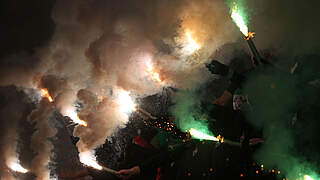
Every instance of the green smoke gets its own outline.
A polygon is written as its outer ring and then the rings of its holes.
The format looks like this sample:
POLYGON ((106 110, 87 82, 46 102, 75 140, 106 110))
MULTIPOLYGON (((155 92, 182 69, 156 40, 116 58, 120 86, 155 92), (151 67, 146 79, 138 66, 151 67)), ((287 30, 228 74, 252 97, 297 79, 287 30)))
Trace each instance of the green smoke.
POLYGON ((318 141, 315 137, 319 136, 317 128, 319 123, 318 120, 318 114, 320 98, 319 94, 320 88, 311 83, 320 78, 318 71, 319 65, 319 56, 306 56, 301 59, 300 66, 294 74, 281 71, 273 67, 259 67, 248 75, 248 80, 245 84, 243 90, 249 97, 249 101, 252 106, 253 111, 246 114, 249 121, 258 128, 262 128, 265 141, 260 149, 255 153, 255 159, 259 162, 265 165, 266 168, 277 168, 290 179, 303 178, 304 176, 318 179, 317 171, 319 170, 319 145, 318 141), (303 69, 298 69, 303 66, 303 69))
POLYGON ((208 123, 206 118, 202 116, 202 112, 200 104, 200 96, 195 91, 189 90, 183 90, 178 92, 174 98, 174 102, 175 104, 171 109, 171 111, 175 118, 175 121, 177 125, 182 131, 186 132, 193 128, 205 134, 212 135, 209 130, 208 127, 208 123))

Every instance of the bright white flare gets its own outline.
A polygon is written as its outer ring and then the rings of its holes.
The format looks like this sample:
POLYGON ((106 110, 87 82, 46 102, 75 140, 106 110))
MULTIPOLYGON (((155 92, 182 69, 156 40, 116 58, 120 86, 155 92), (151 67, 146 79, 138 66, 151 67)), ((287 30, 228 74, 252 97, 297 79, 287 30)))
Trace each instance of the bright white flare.
POLYGON ((188 43, 186 47, 185 46, 185 50, 191 54, 200 49, 200 46, 193 38, 190 31, 188 30, 187 30, 185 35, 186 35, 188 43))
POLYGON ((232 12, 231 16, 233 20, 239 28, 242 33, 247 37, 248 35, 248 28, 243 18, 239 12, 238 13, 238 8, 236 4, 235 4, 232 10, 232 12))
POLYGON ((125 113, 130 113, 136 110, 136 106, 133 100, 130 95, 130 92, 129 91, 121 90, 118 96, 118 103, 120 107, 119 107, 120 112, 125 113))
POLYGON ((96 158, 93 152, 94 151, 85 151, 87 152, 83 152, 79 153, 80 161, 82 163, 86 165, 96 169, 101 170, 104 168, 97 163, 96 158))
POLYGON ((307 175, 304 175, 304 180, 314 180, 311 176, 307 175))
POLYGON ((71 119, 74 123, 79 124, 86 127, 87 125, 87 123, 79 118, 79 117, 75 111, 76 110, 71 109, 67 109, 65 115, 71 118, 71 119))
POLYGON ((12 159, 7 162, 7 166, 12 170, 16 172, 25 173, 29 172, 28 171, 28 170, 24 168, 20 165, 18 160, 12 159))
POLYGON ((219 139, 213 136, 211 136, 202 132, 199 131, 195 129, 191 128, 189 131, 189 132, 191 135, 193 137, 197 139, 210 140, 215 141, 219 141, 219 139))
POLYGON ((159 73, 155 72, 154 73, 153 67, 151 63, 151 60, 147 60, 146 64, 147 68, 148 71, 152 78, 153 79, 159 82, 162 82, 162 79, 161 81, 159 73))

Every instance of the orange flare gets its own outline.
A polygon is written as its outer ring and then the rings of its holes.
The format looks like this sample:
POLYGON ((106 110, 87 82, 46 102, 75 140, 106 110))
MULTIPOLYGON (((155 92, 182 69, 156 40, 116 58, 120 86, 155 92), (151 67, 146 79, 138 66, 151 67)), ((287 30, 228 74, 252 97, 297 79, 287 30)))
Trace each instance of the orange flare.
POLYGON ((71 109, 68 109, 66 112, 66 116, 70 117, 73 122, 77 124, 81 125, 85 127, 87 127, 87 122, 83 120, 81 120, 75 111, 71 109))
POLYGON ((53 98, 51 97, 47 89, 46 88, 42 88, 41 90, 42 94, 42 98, 43 97, 47 98, 49 102, 54 102, 53 98))

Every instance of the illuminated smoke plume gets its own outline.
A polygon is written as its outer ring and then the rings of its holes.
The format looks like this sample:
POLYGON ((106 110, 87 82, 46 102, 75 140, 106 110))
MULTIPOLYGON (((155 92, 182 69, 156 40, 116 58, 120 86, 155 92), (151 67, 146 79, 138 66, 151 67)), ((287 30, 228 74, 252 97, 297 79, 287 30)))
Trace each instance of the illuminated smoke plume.
MULTIPOLYGON (((78 93, 78 99, 84 103, 84 108, 80 111, 79 116, 87 121, 88 125, 87 127, 79 126, 74 130, 74 135, 81 138, 77 144, 79 152, 86 152, 94 149, 105 142, 106 138, 111 135, 117 128, 123 126, 128 121, 129 109, 133 110, 134 107, 126 107, 125 111, 121 106, 119 100, 126 100, 128 96, 126 94, 122 95, 123 90, 118 90, 118 92, 115 92, 115 97, 106 97, 99 103, 96 96, 92 92, 85 90, 80 90, 78 93)), ((126 101, 127 106, 130 102, 126 101)))
POLYGON ((36 176, 36 180, 46 180, 50 179, 50 170, 48 167, 53 147, 52 143, 50 142, 49 138, 53 137, 56 133, 56 129, 52 127, 49 123, 49 119, 52 114, 54 110, 53 104, 49 102, 47 98, 43 98, 40 102, 37 107, 29 116, 30 122, 35 123, 36 130, 31 138, 31 147, 36 154, 31 163, 31 170, 36 176))
MULTIPOLYGON (((229 10, 222 0, 214 1, 209 0, 189 1, 185 0, 173 1, 129 1, 123 2, 96 0, 83 2, 74 0, 67 1, 57 0, 52 15, 55 26, 55 32, 45 47, 39 48, 31 58, 26 55, 18 55, 7 58, 8 63, 0 68, 0 79, 1 85, 8 85, 13 84, 17 86, 39 89, 45 88, 53 99, 55 106, 62 114, 71 118, 77 123, 79 118, 87 123, 88 127, 78 126, 73 134, 81 138, 77 145, 80 152, 92 150, 102 144, 108 136, 112 135, 118 127, 123 127, 128 121, 128 114, 119 111, 118 94, 122 90, 130 92, 132 96, 141 97, 159 92, 163 86, 174 86, 180 88, 191 88, 207 80, 209 76, 204 65, 215 50, 229 42, 234 42, 238 36, 234 35, 237 29, 233 27, 228 15, 229 10), (157 73, 163 83, 159 83, 154 77, 146 65, 150 60, 152 64, 152 70, 157 73), (85 105, 83 109, 76 108, 77 99, 85 105), (167 46, 172 52, 165 51, 167 46), (31 62, 27 66, 25 61, 31 62)), ((44 165, 49 161, 50 144, 47 139, 55 134, 49 130, 40 140, 38 135, 51 128, 47 122, 48 117, 42 114, 40 119, 35 115, 31 116, 37 124, 38 130, 32 139, 33 144, 38 145, 45 142, 44 151, 35 148, 41 161, 34 161, 31 168, 40 176, 41 172, 48 176, 48 171, 44 169, 44 165), (35 168, 37 163, 43 168, 35 168)), ((50 114, 53 105, 42 100, 37 108, 36 113, 47 112, 46 115, 50 114)))
POLYGON ((16 129, 10 128, 12 129, 7 130, 5 135, 1 140, 2 144, 3 144, 1 148, 1 160, 3 163, 2 165, 1 163, 1 168, 0 175, 1 179, 9 179, 7 180, 15 179, 11 173, 10 172, 10 166, 14 159, 17 159, 16 148, 17 142, 17 138, 16 129))
POLYGON ((1 124, 0 129, 0 140, 1 144, 0 149, 0 179, 9 179, 7 180, 16 179, 11 175, 21 170, 23 169, 18 169, 16 168, 22 167, 18 157, 22 157, 19 153, 18 145, 19 133, 18 135, 20 129, 19 124, 23 117, 26 111, 27 106, 23 98, 24 97, 23 93, 17 91, 17 89, 11 86, 12 87, 0 88, 0 97, 1 101, 0 116, 1 116, 0 121, 1 124))

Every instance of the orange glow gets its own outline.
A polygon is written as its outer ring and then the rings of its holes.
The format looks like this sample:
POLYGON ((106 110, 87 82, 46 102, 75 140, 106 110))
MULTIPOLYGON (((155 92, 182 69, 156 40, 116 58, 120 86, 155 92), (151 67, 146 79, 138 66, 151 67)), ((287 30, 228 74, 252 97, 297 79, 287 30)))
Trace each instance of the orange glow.
POLYGON ((42 88, 41 91, 42 97, 43 97, 47 98, 49 102, 54 102, 53 98, 51 97, 47 89, 46 88, 42 88))
POLYGON ((217 138, 221 141, 219 142, 224 143, 224 137, 223 137, 220 135, 217 136, 217 138))
POLYGON ((256 33, 254 32, 248 32, 248 37, 247 35, 246 40, 248 40, 254 38, 254 37, 256 33))
POLYGON ((155 72, 153 69, 153 67, 151 63, 151 60, 148 60, 146 63, 147 69, 152 78, 153 79, 157 81, 158 82, 162 82, 161 78, 160 77, 159 73, 155 72))
POLYGON ((241 177, 245 176, 241 173, 240 176, 241 177))
POLYGON ((200 49, 200 45, 194 40, 190 31, 188 30, 186 30, 185 36, 187 37, 188 43, 186 47, 186 50, 191 53, 192 53, 200 49))
POLYGON ((80 119, 76 112, 72 109, 68 109, 66 112, 66 116, 70 117, 70 118, 74 123, 79 124, 82 126, 87 127, 88 123, 83 120, 80 119))

